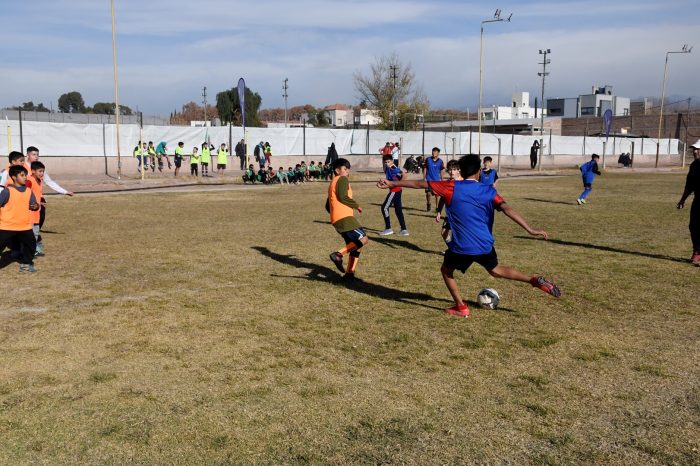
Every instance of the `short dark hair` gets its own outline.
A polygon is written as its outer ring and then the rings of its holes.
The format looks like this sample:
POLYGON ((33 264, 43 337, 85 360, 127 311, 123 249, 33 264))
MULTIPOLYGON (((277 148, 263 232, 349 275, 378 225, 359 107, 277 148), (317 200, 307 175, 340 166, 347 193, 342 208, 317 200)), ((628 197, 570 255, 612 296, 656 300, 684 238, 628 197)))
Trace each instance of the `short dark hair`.
POLYGON ((14 178, 19 174, 23 172, 26 176, 27 172, 27 171, 25 167, 21 165, 14 165, 9 168, 9 176, 10 178, 14 178))
POLYGON ((45 165, 41 162, 39 161, 35 161, 31 163, 31 170, 34 170, 45 169, 45 165))
POLYGON ((32 152, 39 152, 39 149, 37 147, 33 146, 28 146, 26 150, 27 153, 32 152))
POLYGON ((178 143, 179 146, 184 146, 184 142, 181 141, 179 142, 178 143))
POLYGON ((479 155, 473 154, 467 154, 469 155, 462 156, 459 160, 460 173, 463 178, 467 178, 479 172, 481 168, 481 160, 479 155))
POLYGON ((438 151, 436 152, 440 153, 440 149, 437 147, 433 147, 433 148, 431 152, 438 151))
POLYGON ((493 160, 491 156, 487 156, 483 158, 483 162, 488 162, 486 161, 492 162, 493 160))
POLYGON ((392 160, 393 162, 393 158, 391 154, 387 154, 382 157, 382 161, 392 160))
POLYGON ((449 161, 448 162, 446 167, 448 171, 457 168, 455 169, 459 169, 459 161, 454 159, 449 161))
POLYGON ((24 154, 20 153, 22 152, 15 151, 11 151, 8 157, 10 163, 14 162, 19 159, 24 158, 24 154))
POLYGON ((333 162, 332 167, 334 171, 342 167, 349 169, 351 168, 351 164, 350 163, 347 159, 343 158, 338 158, 333 162))
POLYGON ((598 154, 594 153, 593 152, 591 159, 598 159, 601 157, 598 154))

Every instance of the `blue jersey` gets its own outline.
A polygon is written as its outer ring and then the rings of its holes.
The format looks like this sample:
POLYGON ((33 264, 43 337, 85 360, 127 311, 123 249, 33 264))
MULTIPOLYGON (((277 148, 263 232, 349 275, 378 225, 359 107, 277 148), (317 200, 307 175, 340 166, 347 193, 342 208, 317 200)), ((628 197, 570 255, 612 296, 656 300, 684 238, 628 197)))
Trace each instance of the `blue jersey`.
POLYGON ((584 164, 579 168, 582 174, 583 182, 586 184, 591 184, 595 178, 595 174, 599 174, 598 166, 596 160, 591 160, 584 164))
POLYGON ((490 169, 487 171, 486 169, 482 169, 479 181, 483 184, 490 185, 488 186, 493 186, 498 179, 497 170, 495 169, 490 169))
MULTIPOLYGON (((387 181, 399 181, 402 177, 402 173, 401 169, 396 166, 386 167, 385 165, 384 170, 387 181)), ((390 192, 399 192, 403 189, 399 187, 394 187, 396 188, 391 188, 390 192)))
POLYGON ((468 178, 468 180, 436 182, 429 183, 431 188, 435 194, 444 198, 452 232, 452 240, 447 244, 451 251, 459 254, 472 255, 489 254, 493 248, 494 240, 491 230, 494 218, 494 210, 504 202, 493 187, 468 178))
POLYGON ((426 173, 425 177, 426 181, 441 181, 441 172, 444 168, 443 160, 439 158, 435 160, 431 157, 426 157, 424 164, 424 168, 426 169, 426 173))

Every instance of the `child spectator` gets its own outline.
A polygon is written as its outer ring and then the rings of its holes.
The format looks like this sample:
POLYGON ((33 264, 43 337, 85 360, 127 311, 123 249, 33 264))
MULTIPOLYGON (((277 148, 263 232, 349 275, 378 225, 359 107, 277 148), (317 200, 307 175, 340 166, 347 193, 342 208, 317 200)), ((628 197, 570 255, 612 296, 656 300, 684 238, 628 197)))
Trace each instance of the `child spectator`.
MULTIPOLYGON (((395 187, 390 189, 381 207, 381 211, 385 224, 385 230, 379 233, 382 236, 392 235, 394 232, 391 226, 391 222, 389 210, 392 205, 394 206, 396 215, 399 221, 401 229, 397 236, 410 236, 406 226, 402 209, 402 188, 395 187)), ((398 181, 402 179, 403 175, 402 170, 395 165, 391 154, 383 155, 384 169, 385 175, 387 180, 398 181)))
POLYGON ((264 158, 267 165, 270 165, 272 153, 271 148, 271 146, 269 142, 265 142, 264 149, 264 158))
POLYGON ((33 259, 36 249, 36 241, 32 226, 30 212, 39 211, 40 207, 34 194, 26 185, 28 171, 21 165, 14 165, 9 168, 8 175, 12 182, 0 192, 0 254, 12 240, 19 242, 21 253, 20 264, 19 268, 20 272, 37 272, 33 265, 33 259))
POLYGON ((515 269, 498 264, 497 254, 494 247, 494 239, 491 231, 495 210, 499 210, 533 236, 540 236, 547 240, 548 234, 543 230, 530 227, 523 217, 507 204, 494 188, 478 182, 481 162, 478 155, 470 154, 459 159, 460 172, 464 180, 439 182, 421 181, 398 181, 380 180, 378 187, 388 189, 398 186, 419 189, 430 185, 435 194, 444 198, 452 230, 452 238, 448 245, 441 270, 444 281, 456 305, 445 310, 449 315, 469 317, 469 308, 462 298, 453 273, 457 269, 464 273, 475 262, 481 265, 495 278, 504 278, 528 283, 555 297, 561 297, 561 291, 554 283, 539 275, 527 275, 515 269))
POLYGON ((286 183, 289 185, 290 183, 287 175, 287 171, 285 171, 283 167, 279 167, 279 169, 277 172, 278 183, 282 184, 286 183))
POLYGON ((352 197, 352 190, 350 186, 348 177, 351 167, 349 161, 343 158, 339 158, 333 163, 334 177, 329 186, 326 204, 326 209, 330 214, 330 219, 332 224, 345 241, 345 246, 339 250, 330 254, 330 258, 340 272, 344 273, 343 278, 351 280, 355 278, 355 272, 360 254, 360 249, 369 242, 366 233, 353 214, 355 209, 361 214, 363 209, 352 197), (349 255, 347 270, 342 263, 344 255, 349 255))
POLYGON ((276 173, 272 167, 268 167, 268 171, 267 176, 270 183, 270 184, 274 184, 280 181, 278 179, 276 173))
POLYGON ((263 166, 258 170, 256 178, 256 180, 264 184, 268 184, 269 180, 267 175, 268 173, 263 166))
POLYGON ((244 184, 249 182, 253 184, 255 184, 256 180, 256 177, 253 164, 250 164, 248 168, 244 173, 243 176, 243 180, 244 184))
MULTIPOLYGON (((150 161, 150 165, 153 173, 155 171, 156 161, 156 153, 154 145, 155 144, 151 141, 148 142, 147 151, 148 157, 150 161)), ((159 168, 161 172, 162 170, 162 160, 159 168)))
POLYGON ((498 177, 497 170, 491 168, 493 158, 487 155, 483 160, 483 168, 481 171, 480 182, 489 186, 496 188, 497 186, 498 177))
POLYGON ((227 160, 229 153, 226 147, 226 143, 222 143, 217 153, 217 173, 222 177, 227 166, 227 160))
MULTIPOLYGON (((166 160, 168 165, 168 169, 172 169, 172 166, 167 153, 167 145, 165 141, 161 141, 154 151, 158 160, 158 167, 161 172, 163 168, 163 158, 167 159, 166 160)), ((177 166, 176 168, 176 172, 175 176, 177 176, 177 166)))
POLYGON ((211 162, 211 151, 215 149, 215 147, 205 142, 202 144, 201 157, 201 164, 202 172, 201 170, 202 177, 208 177, 210 176, 208 171, 209 165, 211 162))
POLYGON ((191 176, 193 176, 197 177, 198 175, 198 168, 199 164, 201 161, 201 157, 199 153, 198 152, 198 147, 194 146, 192 150, 192 154, 190 156, 190 162, 191 176))
MULTIPOLYGON (((184 157, 184 142, 179 142, 175 150, 174 160, 175 168, 174 176, 177 177, 182 164, 182 161, 184 157)), ((159 144, 157 151, 161 147, 159 144)), ((170 167, 170 163, 168 159, 169 169, 170 167)))

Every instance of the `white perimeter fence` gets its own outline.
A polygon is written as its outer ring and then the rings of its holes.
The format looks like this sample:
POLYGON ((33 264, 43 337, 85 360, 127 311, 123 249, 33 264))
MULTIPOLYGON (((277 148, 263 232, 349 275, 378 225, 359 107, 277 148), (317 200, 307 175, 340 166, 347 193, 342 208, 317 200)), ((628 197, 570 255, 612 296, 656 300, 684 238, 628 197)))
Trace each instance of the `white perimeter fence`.
MULTIPOLYGON (((299 128, 247 128, 248 153, 252 155, 252 149, 259 141, 270 142, 273 155, 302 155, 325 156, 331 143, 335 143, 339 155, 375 154, 388 142, 403 141, 402 153, 406 155, 429 153, 433 147, 439 147, 443 154, 465 154, 478 151, 478 133, 456 132, 387 131, 359 129, 299 128)), ((39 148, 43 156, 117 156, 116 126, 111 124, 87 124, 32 122, 24 121, 22 129, 24 148, 31 145, 39 148)), ((243 138, 243 130, 239 127, 143 126, 143 141, 158 143, 166 140, 169 154, 173 154, 178 142, 184 142, 186 154, 195 146, 200 146, 206 137, 217 147, 222 143, 229 144, 229 136, 234 145, 243 138)), ((605 139, 600 137, 556 136, 545 134, 543 155, 582 155, 594 153, 602 154, 605 139)), ((538 136, 525 136, 502 134, 481 133, 481 154, 529 155, 531 145, 538 136)), ((649 138, 610 138, 605 151, 609 156, 626 152, 641 155, 655 154, 657 140, 649 138)), ((129 156, 140 139, 140 129, 137 124, 120 125, 120 151, 122 156, 129 156)), ((18 121, 4 122, 4 131, 0 131, 0 154, 8 154, 8 133, 10 134, 10 150, 20 150, 20 130, 18 121)), ((660 139, 660 154, 678 155, 680 143, 678 139, 660 139)))

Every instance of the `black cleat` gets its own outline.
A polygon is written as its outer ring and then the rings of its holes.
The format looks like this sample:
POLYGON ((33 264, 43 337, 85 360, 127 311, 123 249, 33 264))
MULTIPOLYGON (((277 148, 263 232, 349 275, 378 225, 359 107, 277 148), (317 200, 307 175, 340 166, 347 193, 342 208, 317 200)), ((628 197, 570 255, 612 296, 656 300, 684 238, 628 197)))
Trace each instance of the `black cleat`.
POLYGON ((341 273, 345 273, 345 269, 343 265, 343 257, 340 253, 336 252, 334 252, 329 255, 330 259, 336 266, 341 273))

